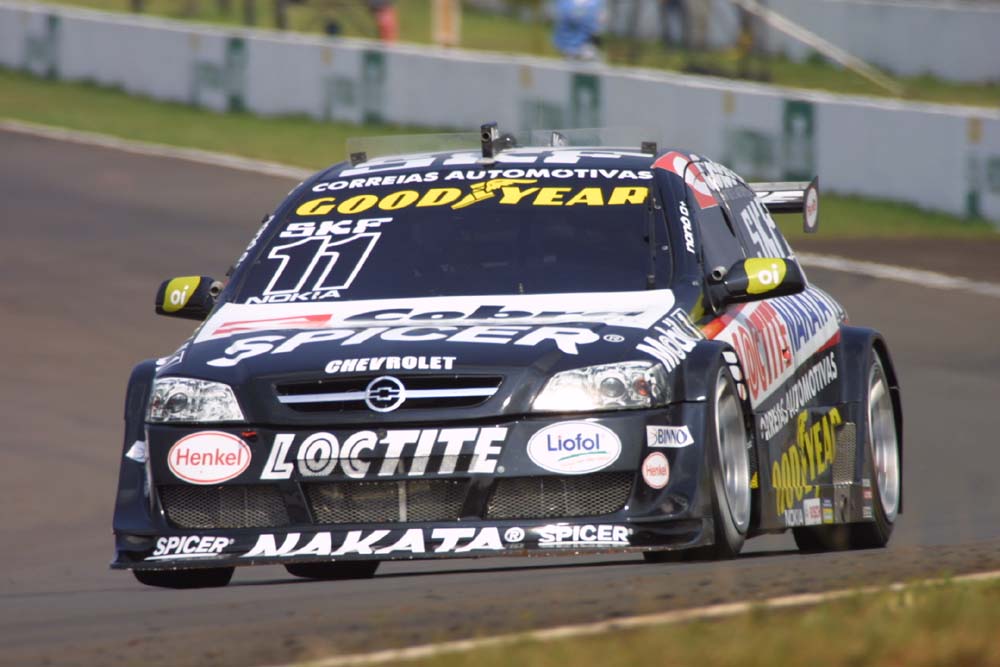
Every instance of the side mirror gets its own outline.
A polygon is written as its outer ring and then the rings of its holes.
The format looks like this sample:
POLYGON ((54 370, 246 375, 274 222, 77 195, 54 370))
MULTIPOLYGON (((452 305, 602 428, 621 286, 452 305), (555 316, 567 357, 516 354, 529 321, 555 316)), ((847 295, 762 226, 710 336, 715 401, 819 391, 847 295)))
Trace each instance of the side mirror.
POLYGON ((756 301, 766 298, 796 294, 806 290, 806 279, 797 261, 778 258, 750 258, 735 263, 727 270, 721 267, 713 270, 709 278, 712 301, 723 306, 730 304, 756 301))
POLYGON ((157 291, 155 303, 155 309, 157 314, 173 317, 203 321, 209 314, 214 307, 216 299, 222 290, 223 284, 210 277, 198 276, 186 276, 169 279, 163 282, 157 291))

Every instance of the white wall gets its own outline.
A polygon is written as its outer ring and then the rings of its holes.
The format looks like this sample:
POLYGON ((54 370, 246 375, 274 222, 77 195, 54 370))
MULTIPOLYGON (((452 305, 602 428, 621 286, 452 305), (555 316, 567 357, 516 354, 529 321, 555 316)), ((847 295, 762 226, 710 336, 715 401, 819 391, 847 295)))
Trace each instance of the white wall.
POLYGON ((897 200, 960 215, 978 213, 1000 225, 1000 110, 909 103, 817 93, 644 70, 632 70, 541 59, 412 46, 385 47, 375 42, 201 26, 146 17, 140 18, 0 0, 0 65, 69 80, 85 80, 122 87, 126 91, 220 110, 243 109, 262 114, 305 114, 315 118, 362 122, 374 120, 425 127, 474 129, 491 119, 510 129, 610 126, 646 127, 648 139, 712 156, 729 163, 746 176, 759 179, 807 178, 819 173, 824 190, 897 200))

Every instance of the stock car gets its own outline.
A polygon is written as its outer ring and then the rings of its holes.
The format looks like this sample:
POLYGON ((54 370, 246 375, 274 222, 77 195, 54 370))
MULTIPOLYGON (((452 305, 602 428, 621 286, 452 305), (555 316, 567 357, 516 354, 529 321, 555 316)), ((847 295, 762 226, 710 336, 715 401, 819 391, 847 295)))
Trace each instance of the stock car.
POLYGON ((379 156, 360 151, 297 186, 264 222, 222 282, 198 275, 167 279, 155 295, 157 313, 201 322, 175 353, 136 365, 127 388, 124 439, 114 517, 115 569, 128 569, 145 585, 181 588, 226 585, 239 565, 282 564, 291 575, 314 579, 370 578, 383 560, 634 552, 651 561, 734 558, 749 537, 790 530, 802 551, 884 547, 902 508, 902 418, 897 377, 883 335, 848 323, 844 309, 828 294, 809 282, 771 214, 799 210, 809 231, 818 223, 818 182, 748 184, 728 168, 704 157, 643 142, 637 147, 520 146, 485 125, 479 144, 445 152, 379 156))

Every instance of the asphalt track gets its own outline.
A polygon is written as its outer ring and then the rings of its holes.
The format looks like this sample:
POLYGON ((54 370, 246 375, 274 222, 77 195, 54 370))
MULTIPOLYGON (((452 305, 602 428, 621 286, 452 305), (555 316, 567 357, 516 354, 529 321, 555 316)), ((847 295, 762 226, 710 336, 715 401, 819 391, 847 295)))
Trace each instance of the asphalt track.
MULTIPOLYGON (((387 565, 370 581, 316 583, 292 579, 278 566, 240 569, 228 588, 202 591, 157 590, 139 586, 127 572, 110 572, 112 503, 119 458, 123 394, 128 372, 136 360, 171 352, 191 325, 154 316, 152 302, 158 281, 174 275, 221 275, 246 244, 261 218, 290 188, 288 180, 0 132, 0 327, 2 346, 0 420, 4 428, 0 450, 0 665, 257 665, 702 605, 952 573, 1000 569, 1000 449, 997 445, 997 400, 1000 395, 1000 300, 829 271, 810 270, 810 277, 845 303, 854 322, 875 326, 888 336, 902 381, 907 434, 905 467, 906 507, 888 550, 801 556, 788 536, 760 538, 736 561, 707 564, 647 565, 635 557, 612 556, 584 559, 497 559, 387 565)), ((940 270, 952 268, 978 280, 999 280, 996 243, 948 244, 942 242, 841 244, 816 242, 807 249, 940 270)))

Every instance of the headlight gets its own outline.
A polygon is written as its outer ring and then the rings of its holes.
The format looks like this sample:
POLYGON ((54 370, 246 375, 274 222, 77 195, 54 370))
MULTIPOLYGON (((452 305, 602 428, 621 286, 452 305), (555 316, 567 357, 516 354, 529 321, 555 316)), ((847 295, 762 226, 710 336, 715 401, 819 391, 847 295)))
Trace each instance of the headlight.
POLYGON ((646 408, 666 403, 668 393, 666 373, 660 363, 649 361, 636 361, 587 367, 562 372, 553 376, 534 400, 532 410, 543 412, 575 412, 605 410, 646 408))
POLYGON ((151 422, 222 422, 245 421, 244 416, 230 386, 220 383, 190 378, 168 377, 154 380, 146 419, 151 422))

